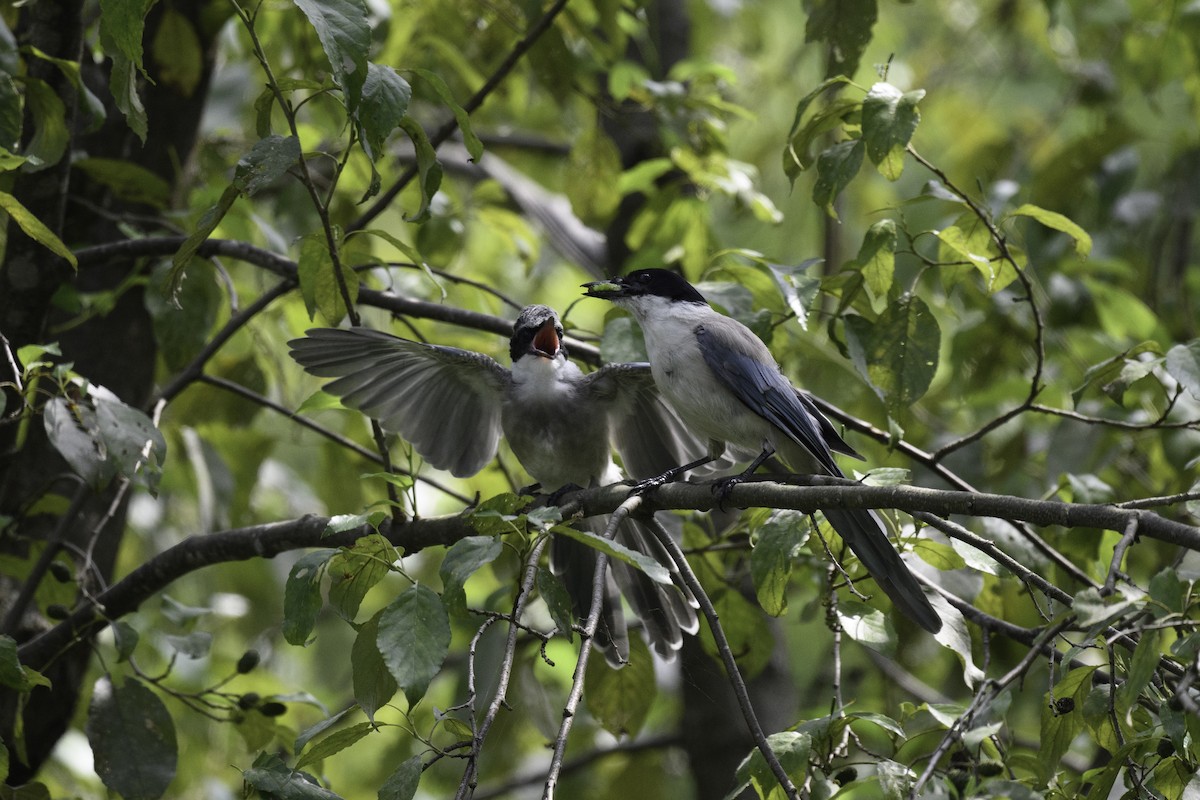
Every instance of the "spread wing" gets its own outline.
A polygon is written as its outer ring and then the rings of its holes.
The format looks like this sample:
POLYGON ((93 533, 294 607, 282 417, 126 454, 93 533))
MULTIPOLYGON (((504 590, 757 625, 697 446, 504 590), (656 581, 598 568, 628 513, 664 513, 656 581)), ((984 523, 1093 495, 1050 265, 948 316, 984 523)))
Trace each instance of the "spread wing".
POLYGON ((613 443, 621 457, 626 474, 635 479, 654 477, 668 470, 701 458, 708 450, 707 442, 693 435, 664 401, 659 393, 652 377, 649 363, 611 363, 586 377, 594 395, 605 399, 613 443))
POLYGON ((500 417, 501 399, 511 383, 511 373, 490 357, 463 349, 414 342, 366 328, 308 330, 306 337, 290 341, 291 356, 312 375, 338 378, 325 386, 325 391, 340 398, 344 404, 377 419, 384 429, 401 434, 427 462, 460 478, 475 474, 494 457, 501 431, 500 417))

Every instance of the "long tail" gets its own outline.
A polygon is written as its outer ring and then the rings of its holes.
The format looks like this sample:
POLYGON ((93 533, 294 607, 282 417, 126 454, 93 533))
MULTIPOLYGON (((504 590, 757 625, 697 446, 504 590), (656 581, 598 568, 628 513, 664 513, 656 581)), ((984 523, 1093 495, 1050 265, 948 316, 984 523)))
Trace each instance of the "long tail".
MULTIPOLYGON (((628 642, 626 625, 616 591, 618 587, 642 623, 651 647, 664 659, 671 660, 682 645, 683 633, 695 634, 699 627, 695 609, 698 605, 679 577, 672 587, 652 581, 645 573, 622 562, 609 559, 610 568, 595 643, 612 666, 619 667, 628 660, 628 642)), ((591 597, 596 555, 594 549, 566 537, 556 537, 551 545, 551 567, 563 582, 580 617, 586 617, 591 597)), ((622 545, 655 558, 677 576, 672 560, 651 530, 641 521, 626 518, 614 537, 622 545)), ((605 515, 583 520, 590 531, 603 532, 610 518, 605 515)), ((662 514, 664 524, 679 526, 677 518, 662 514)))
POLYGON ((887 537, 877 516, 873 512, 863 509, 823 509, 824 515, 899 610, 926 630, 934 634, 941 629, 942 622, 916 580, 887 537))

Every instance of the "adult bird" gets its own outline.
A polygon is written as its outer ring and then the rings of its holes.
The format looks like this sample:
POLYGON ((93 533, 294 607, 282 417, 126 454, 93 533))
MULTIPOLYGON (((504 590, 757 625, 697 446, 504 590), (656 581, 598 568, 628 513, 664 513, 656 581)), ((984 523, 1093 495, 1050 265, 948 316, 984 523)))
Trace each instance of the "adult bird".
MULTIPOLYGON (((476 474, 495 456, 501 432, 525 470, 549 493, 573 486, 590 487, 621 480, 609 454, 615 444, 628 474, 638 478, 654 475, 704 449, 659 398, 648 364, 611 364, 586 375, 567 358, 560 321, 552 308, 531 304, 518 315, 510 341, 511 370, 484 354, 458 348, 415 342, 366 328, 308 330, 306 337, 289 342, 293 359, 315 376, 338 378, 323 388, 346 404, 376 419, 384 429, 401 435, 431 465, 461 478, 476 474)), ((669 659, 682 644, 682 633, 699 629, 692 596, 685 589, 668 553, 644 522, 627 517, 615 534, 616 541, 657 560, 670 570, 677 586, 663 586, 622 561, 610 560, 612 578, 641 620, 651 644, 660 655, 669 659)), ((551 542, 551 567, 562 579, 580 616, 586 616, 590 605, 596 556, 594 549, 561 535, 551 542)), ((613 584, 606 581, 602 623, 595 642, 614 667, 628 660, 627 628, 613 584)), ((604 532, 608 516, 583 521, 594 532, 604 532)))
MULTIPOLYGON (((806 394, 792 387, 765 344, 745 325, 712 309, 700 292, 677 273, 662 269, 644 269, 608 281, 583 284, 589 296, 607 299, 630 311, 642 327, 652 372, 663 396, 693 433, 710 440, 710 456, 720 455, 728 444, 739 461, 754 458, 746 472, 725 481, 724 488, 749 475, 768 458, 777 453, 793 470, 845 477, 831 456, 834 451, 862 459, 841 437, 806 394)), ((876 514, 865 509, 824 509, 824 515, 897 608, 930 632, 937 632, 943 624, 911 572, 889 541, 876 514)))

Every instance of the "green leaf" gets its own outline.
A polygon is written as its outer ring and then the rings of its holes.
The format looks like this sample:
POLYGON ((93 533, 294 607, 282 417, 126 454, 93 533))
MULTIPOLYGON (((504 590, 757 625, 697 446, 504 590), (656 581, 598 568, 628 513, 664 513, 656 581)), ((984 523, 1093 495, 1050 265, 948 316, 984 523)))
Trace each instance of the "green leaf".
POLYGON ((804 6, 808 16, 805 31, 805 42, 825 42, 828 46, 825 74, 826 78, 838 75, 853 76, 858 67, 860 59, 871 39, 871 30, 877 18, 877 0, 806 0, 804 6))
POLYGON ((447 655, 451 634, 447 613, 438 595, 426 587, 417 585, 400 594, 383 612, 379 624, 378 647, 388 668, 412 706, 424 696, 429 684, 439 671, 447 655))
POLYGON ((114 475, 112 463, 104 458, 92 433, 96 430, 95 415, 92 409, 81 403, 74 403, 57 396, 48 401, 43 410, 43 420, 49 441, 75 472, 91 487, 99 489, 107 485, 114 475))
POLYGON ((631 636, 629 640, 629 662, 619 669, 613 669, 595 649, 591 651, 584 678, 584 697, 589 710, 603 728, 617 737, 634 736, 640 731, 645 722, 657 693, 653 661, 647 646, 641 637, 631 636))
POLYGON ((300 646, 307 644, 322 604, 321 591, 321 581, 327 562, 338 552, 333 549, 320 549, 305 554, 292 566, 285 586, 283 630, 285 639, 291 644, 300 646))
POLYGON ((757 530, 751 555, 751 574, 760 606, 771 616, 781 616, 787 611, 787 588, 793 563, 809 533, 806 515, 801 512, 790 510, 778 510, 773 512, 766 522, 757 530))
POLYGON ((387 138, 398 126, 400 121, 407 113, 413 90, 408 82, 390 66, 369 63, 367 76, 363 89, 362 101, 356 115, 364 150, 374 163, 384 154, 384 146, 387 138))
POLYGON ((373 722, 362 722, 331 734, 304 752, 294 765, 297 770, 321 761, 326 758, 335 755, 356 743, 375 730, 373 722))
MULTIPOLYGON (((326 238, 321 232, 302 237, 300 254, 298 260, 298 275, 302 294, 311 319, 318 310, 330 326, 338 324, 347 312, 347 306, 335 274, 333 261, 326 238)), ((341 268, 343 280, 353 303, 357 299, 360 286, 358 276, 349 265, 342 263, 341 268)))
POLYGON ((853 139, 832 146, 823 151, 817 159, 817 178, 814 184, 812 197, 815 204, 824 209, 834 219, 838 218, 834 205, 837 198, 859 171, 862 162, 864 147, 861 139, 853 139))
POLYGON ((140 58, 136 63, 122 54, 114 54, 112 60, 109 88, 115 104, 124 116, 131 130, 145 143, 148 132, 148 116, 143 102, 137 90, 139 72, 141 68, 140 58))
POLYGON ((366 593, 388 574, 390 567, 398 558, 396 550, 382 535, 375 533, 358 539, 353 547, 342 550, 328 561, 326 571, 330 578, 329 601, 334 610, 347 621, 353 622, 366 593))
POLYGON ((360 626, 351 650, 352 681, 354 697, 369 719, 373 721, 375 712, 392 699, 398 687, 394 678, 388 669, 377 644, 379 622, 382 615, 382 609, 360 626))
POLYGON ((235 168, 234 186, 241 192, 248 196, 252 196, 284 175, 294 165, 300 160, 301 152, 299 140, 294 136, 270 135, 256 142, 248 153, 240 158, 235 168))
POLYGON ((1016 279, 1016 273, 1009 262, 1000 259, 990 234, 982 223, 968 215, 963 215, 955 225, 934 232, 940 243, 939 259, 945 262, 964 261, 973 266, 983 275, 987 292, 996 293, 1016 279))
POLYGON ((378 800, 412 800, 416 794, 423 768, 420 756, 412 756, 401 764, 385 781, 378 791, 378 800))
POLYGON ((321 720, 301 732, 295 737, 292 747, 292 753, 301 753, 307 745, 311 741, 342 722, 348 716, 355 712, 354 706, 349 706, 340 711, 321 720))
POLYGON ((891 416, 898 417, 909 410, 910 406, 922 397, 930 385, 937 368, 940 344, 940 327, 925 303, 918 296, 906 295, 888 306, 875 323, 858 316, 848 316, 845 321, 846 340, 852 361, 856 368, 886 405, 891 416))
POLYGON ((324 51, 331 65, 334 78, 345 94, 347 108, 353 113, 359 105, 367 75, 367 55, 371 46, 371 33, 368 21, 366 4, 360 0, 294 0, 315 30, 324 51))
POLYGON ((813 304, 819 292, 821 281, 820 276, 808 273, 811 268, 823 262, 823 259, 813 258, 804 261, 797 265, 787 265, 770 262, 765 262, 767 268, 774 279, 785 301, 794 313, 801 328, 807 330, 807 320, 810 308, 813 304))
MULTIPOLYGON (((751 679, 760 672, 769 662, 775 646, 775 641, 762 611, 750 602, 736 589, 722 588, 711 592, 711 599, 730 647, 745 678, 751 679)), ((705 652, 715 659, 721 658, 706 619, 700 630, 700 639, 705 652)))
POLYGON ((463 141, 472 161, 476 161, 483 155, 483 145, 473 130, 468 114, 456 101, 448 86, 441 76, 429 70, 420 68, 409 68, 409 71, 425 80, 455 116, 463 141))
POLYGON ((192 23, 185 15, 166 4, 150 47, 150 54, 157 67, 156 80, 159 84, 173 88, 177 94, 185 98, 191 98, 202 79, 204 68, 204 54, 200 39, 192 23))
POLYGON ((1044 209, 1032 204, 1024 204, 1011 212, 1009 216, 1026 216, 1034 219, 1046 227, 1065 233, 1074 240, 1076 253, 1081 257, 1087 257, 1090 253, 1092 246, 1092 238, 1083 228, 1062 214, 1044 209))
POLYGON ((244 771, 241 776, 247 784, 261 792, 263 797, 268 797, 272 800, 341 800, 340 796, 320 786, 312 776, 302 772, 288 769, 281 761, 266 767, 253 767, 244 771))
POLYGON ((88 711, 86 730, 95 761, 95 769, 106 787, 127 800, 155 800, 163 795, 175 777, 178 756, 173 721, 165 706, 155 693, 137 681, 126 681, 121 687, 115 686, 107 675, 96 681, 88 711))
POLYGON ((118 159, 88 157, 72 161, 72 168, 81 170, 92 180, 107 187, 119 198, 132 203, 149 205, 159 209, 165 209, 170 202, 171 188, 167 181, 144 167, 129 161, 118 159))
POLYGON ((16 641, 9 635, 0 635, 0 685, 19 691, 25 691, 32 687, 25 673, 25 669, 20 663, 18 658, 16 641))
POLYGON ((202 658, 210 653, 212 645, 212 634, 205 631, 194 631, 185 635, 164 635, 163 641, 177 652, 187 658, 194 659, 202 658))
POLYGON ((1150 682, 1159 664, 1163 638, 1161 629, 1150 628, 1142 631, 1125 677, 1125 683, 1121 685, 1117 693, 1116 704, 1118 710, 1124 714, 1129 713, 1138 699, 1141 692, 1150 682))
POLYGON ((583 531, 564 525, 557 525, 552 528, 553 534, 565 536, 605 553, 611 558, 617 559, 645 573, 651 580, 666 585, 672 584, 669 571, 653 557, 631 549, 621 544, 594 533, 583 531))
POLYGON ((442 167, 436 156, 436 152, 421 125, 410 117, 406 116, 399 121, 399 126, 408 136, 414 145, 418 168, 419 180, 418 184, 421 194, 421 203, 416 213, 406 219, 410 222, 417 223, 425 221, 429 216, 430 203, 440 187, 442 176, 442 167))
POLYGON ((101 0, 100 5, 101 12, 99 20, 102 35, 107 38, 105 45, 108 55, 113 56, 119 53, 132 62, 140 70, 142 65, 144 17, 155 0, 101 0))
POLYGON ((96 429, 103 447, 105 459, 111 463, 116 473, 145 488, 153 496, 157 496, 157 487, 166 454, 166 441, 162 434, 143 412, 125 404, 115 394, 102 387, 93 386, 88 393, 95 407, 96 429))
POLYGON ((1074 668, 1056 684, 1053 691, 1054 704, 1051 700, 1051 693, 1046 693, 1041 712, 1041 738, 1038 752, 1042 782, 1046 783, 1059 767, 1059 762, 1084 724, 1083 707, 1096 666, 1074 668), (1063 706, 1055 704, 1068 699, 1071 704, 1071 710, 1065 712, 1063 706))
POLYGON ((168 285, 174 295, 183 279, 186 268, 200 246, 212 233, 231 208, 239 195, 239 189, 231 184, 223 192, 217 203, 204 212, 191 233, 173 256, 171 272, 168 277, 168 285))
POLYGON ((862 115, 862 130, 868 156, 883 176, 892 181, 898 180, 903 170, 905 150, 920 119, 918 104, 925 94, 924 90, 916 90, 904 93, 890 84, 878 82, 871 88, 863 102, 862 115))
POLYGON ((1167 352, 1165 364, 1168 373, 1196 399, 1200 401, 1200 339, 1195 339, 1185 345, 1181 344, 1175 345, 1167 352))
POLYGON ((117 620, 111 623, 115 647, 117 652, 117 662, 120 663, 128 660, 134 651, 139 641, 139 634, 133 626, 122 620, 117 620))
POLYGON ((25 110, 33 125, 33 134, 22 152, 28 162, 21 168, 27 172, 35 172, 58 163, 63 158, 70 140, 66 122, 66 111, 62 101, 51 87, 41 79, 27 78, 25 82, 25 110))
POLYGON ((563 583, 547 568, 539 566, 536 576, 536 585, 538 593, 547 607, 553 621, 561 634, 565 635, 568 641, 573 641, 573 627, 574 623, 573 602, 563 583))
POLYGON ((1119 586, 1119 592, 1107 597, 1102 597, 1097 587, 1090 587, 1078 592, 1073 599, 1072 608, 1077 615, 1080 626, 1090 627, 1108 623, 1129 611, 1134 606, 1143 601, 1144 597, 1140 591, 1127 586, 1119 586))
POLYGON ((73 269, 77 269, 78 265, 76 257, 55 233, 45 225, 12 195, 0 190, 0 209, 7 214, 9 218, 15 222, 27 236, 70 263, 73 269))
MULTIPOLYGON (((808 734, 791 731, 785 731, 769 735, 767 739, 768 745, 794 786, 803 786, 807 775, 813 738, 808 734)), ((744 788, 752 786, 759 797, 771 800, 782 800, 784 794, 774 773, 759 749, 755 748, 741 763, 736 771, 737 787, 726 796, 737 796, 744 788)))
POLYGON ((892 655, 895 651, 897 640, 894 628, 883 612, 856 600, 840 600, 837 606, 837 611, 839 623, 848 636, 856 641, 886 655, 892 655))
POLYGON ((886 299, 893 283, 895 264, 895 255, 898 239, 897 229, 894 220, 887 219, 874 223, 866 233, 854 264, 863 274, 864 282, 875 298, 886 299))
POLYGON ((448 608, 465 612, 465 597, 463 588, 467 579, 483 566, 496 559, 502 551, 503 546, 499 538, 488 536, 471 536, 458 540, 447 550, 439 569, 439 573, 443 586, 443 601, 448 608))

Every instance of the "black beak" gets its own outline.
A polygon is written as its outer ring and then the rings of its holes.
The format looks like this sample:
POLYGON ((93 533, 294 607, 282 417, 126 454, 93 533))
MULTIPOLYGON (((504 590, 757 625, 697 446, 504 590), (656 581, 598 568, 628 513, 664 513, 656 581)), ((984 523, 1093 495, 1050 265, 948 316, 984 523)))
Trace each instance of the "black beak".
POLYGON ((627 296, 627 292, 624 279, 620 277, 614 277, 603 281, 599 281, 582 284, 582 287, 586 289, 586 296, 604 299, 613 299, 627 296))

